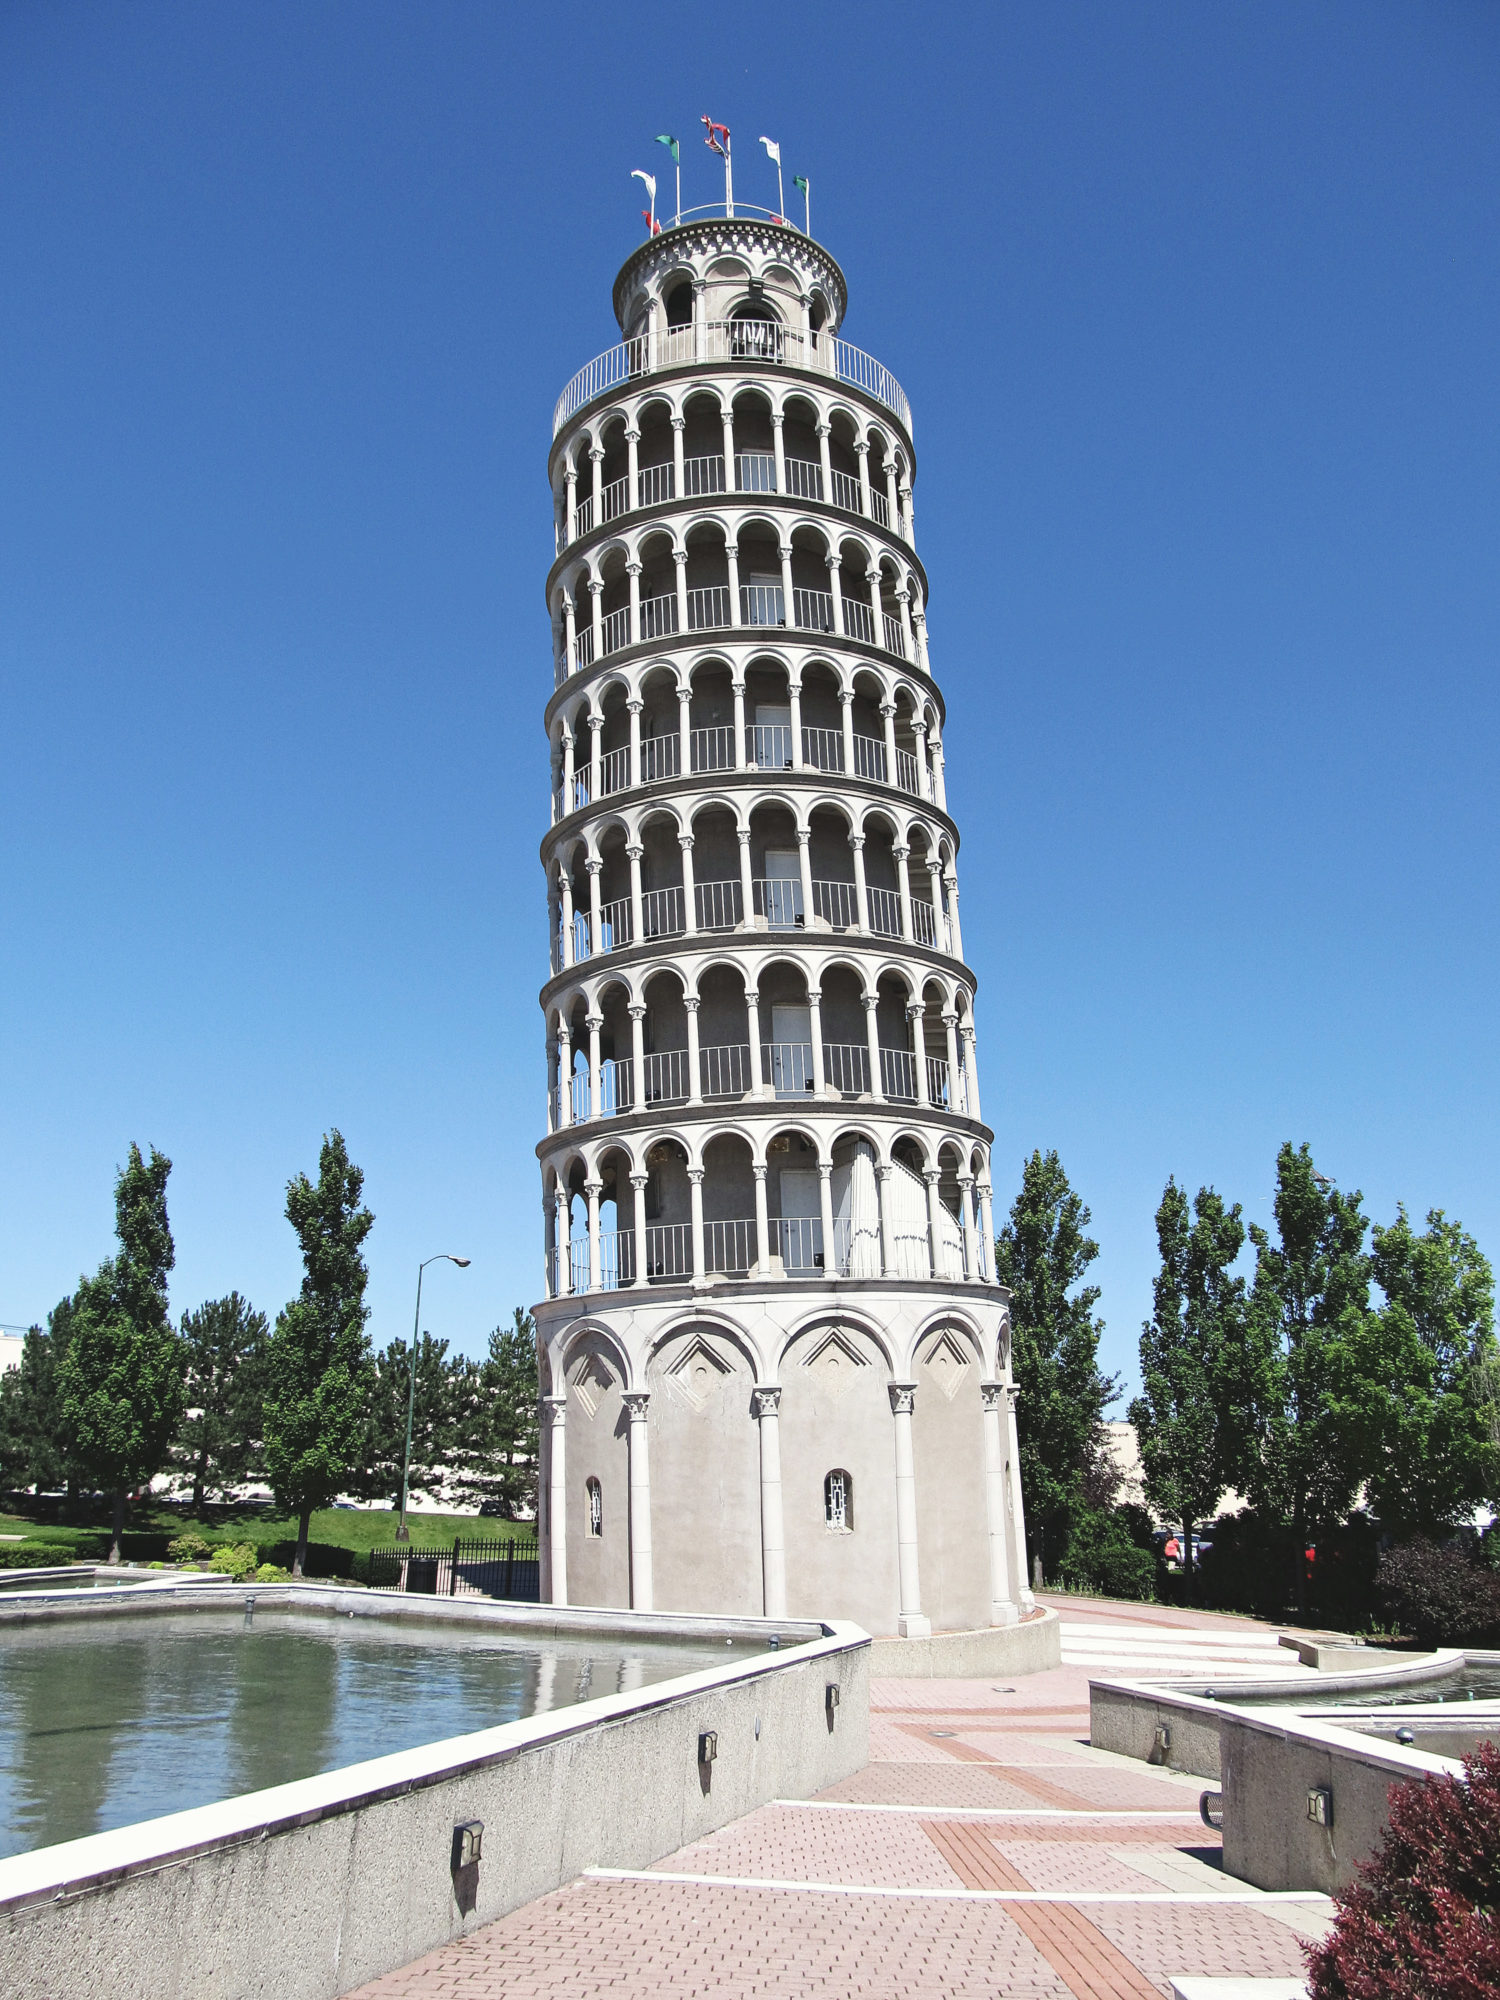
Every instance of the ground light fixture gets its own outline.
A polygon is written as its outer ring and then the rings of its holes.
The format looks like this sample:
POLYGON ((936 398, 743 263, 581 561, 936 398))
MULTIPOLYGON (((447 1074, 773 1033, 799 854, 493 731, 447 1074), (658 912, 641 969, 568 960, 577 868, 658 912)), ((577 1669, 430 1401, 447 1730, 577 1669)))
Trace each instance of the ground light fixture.
POLYGON ((409 1472, 414 1415, 415 1367, 420 1331, 420 1305, 423 1275, 428 1264, 445 1260, 461 1268, 469 1268, 472 1259, 450 1253, 437 1253, 419 1264, 413 1339, 409 1360, 409 1395, 399 1520, 395 1538, 398 1544, 409 1544, 410 1538, 407 1517, 409 1472))

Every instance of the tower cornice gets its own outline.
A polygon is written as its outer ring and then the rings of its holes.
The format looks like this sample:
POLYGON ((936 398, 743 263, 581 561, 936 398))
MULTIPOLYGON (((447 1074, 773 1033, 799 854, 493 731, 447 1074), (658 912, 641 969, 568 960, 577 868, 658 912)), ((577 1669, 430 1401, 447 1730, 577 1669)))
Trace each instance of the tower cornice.
POLYGON ((781 263, 821 284, 828 294, 835 324, 842 324, 847 307, 848 285, 840 265, 821 245, 792 226, 744 217, 714 217, 666 228, 627 257, 613 284, 612 302, 617 321, 625 331, 626 311, 632 292, 678 266, 700 269, 718 256, 739 254, 752 264, 781 263))

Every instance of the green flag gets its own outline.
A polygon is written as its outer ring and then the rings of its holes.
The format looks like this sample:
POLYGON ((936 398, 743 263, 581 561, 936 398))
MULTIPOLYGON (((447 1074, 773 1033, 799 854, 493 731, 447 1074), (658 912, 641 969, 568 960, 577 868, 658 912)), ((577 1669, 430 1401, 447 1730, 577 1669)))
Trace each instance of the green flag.
POLYGON ((674 137, 665 134, 656 136, 656 143, 660 143, 668 148, 675 163, 679 162, 679 141, 674 137))
POLYGON ((803 192, 806 197, 809 191, 809 182, 806 177, 798 176, 794 176, 794 186, 797 191, 803 192))

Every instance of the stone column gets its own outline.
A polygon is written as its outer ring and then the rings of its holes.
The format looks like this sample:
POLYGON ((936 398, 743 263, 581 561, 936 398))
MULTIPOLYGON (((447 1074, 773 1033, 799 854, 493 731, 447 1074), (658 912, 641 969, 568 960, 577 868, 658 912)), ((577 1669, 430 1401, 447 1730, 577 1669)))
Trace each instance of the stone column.
POLYGON ((775 470, 776 490, 779 495, 784 495, 786 491, 784 436, 784 412, 774 411, 771 417, 773 429, 773 451, 775 470))
POLYGON ((820 421, 816 426, 819 453, 821 498, 824 503, 831 503, 833 497, 829 440, 832 427, 826 422, 820 421))
POLYGON ((740 771, 746 768, 745 680, 741 676, 732 680, 731 687, 733 702, 733 768, 740 771))
POLYGON ((565 969, 575 964, 575 943, 573 917, 573 900, 571 879, 566 870, 560 870, 559 882, 562 922, 563 948, 563 962, 565 969))
POLYGON ((755 1219, 758 1275, 764 1278, 771 1276, 771 1249, 769 1235, 767 1188, 768 1167, 764 1162, 753 1164, 755 1219))
POLYGON ((980 1241, 981 1275, 986 1282, 991 1282, 994 1238, 992 1204, 992 1187, 988 1181, 981 1180, 978 1185, 978 1195, 980 1211, 980 1241))
POLYGON ((566 1396, 545 1396, 542 1400, 548 1440, 548 1537, 550 1602, 555 1605, 567 1605, 566 1494, 565 1430, 566 1396))
POLYGON ((934 801, 940 810, 947 811, 944 769, 945 762, 941 737, 929 735, 929 755, 931 760, 934 801))
POLYGON ((758 989, 753 986, 746 986, 747 1033, 750 1056, 751 1096, 758 1099, 765 1095, 758 989))
POLYGON ((990 1563, 991 1625, 1000 1626, 1016 1623, 1019 1615, 1011 1590, 1007 1541, 1005 1470, 1001 1407, 1006 1391, 1001 1383, 980 1384, 984 1441, 987 1519, 990 1563))
POLYGON ((688 1105, 702 1105, 701 1057, 698 1015, 700 1000, 698 996, 689 994, 684 996, 683 1003, 687 1018, 688 1050, 688 1105))
POLYGON ((898 529, 900 520, 899 503, 896 481, 896 466, 894 458, 888 458, 883 461, 883 469, 885 477, 888 518, 888 526, 893 532, 898 529))
POLYGON ((686 632, 689 628, 688 588, 686 578, 688 551, 684 548, 674 548, 673 553, 678 628, 679 632, 686 632))
POLYGON ((737 538, 727 535, 725 547, 727 582, 729 602, 729 627, 739 629, 746 621, 742 603, 739 573, 737 538))
POLYGON ((680 776, 687 777, 691 772, 691 689, 687 685, 678 689, 679 711, 679 756, 680 776))
POLYGON ((569 463, 565 470, 565 529, 567 542, 570 546, 576 537, 577 472, 575 466, 569 463))
MULTIPOLYGON (((779 1386, 756 1386, 752 1391, 752 1407, 758 1426, 760 1461, 760 1492, 763 1580, 763 1616, 783 1619, 787 1614, 784 1523, 779 1444, 779 1404, 782 1392, 779 1386)), ((763 1176, 765 1169, 756 1170, 763 1176)))
POLYGON ((782 576, 783 600, 783 620, 785 629, 790 630, 795 627, 794 592, 792 558, 793 551, 791 545, 778 545, 778 555, 782 576))
POLYGON ((909 661, 913 660, 915 649, 914 636, 910 612, 910 592, 903 587, 897 593, 903 642, 903 656, 909 661))
POLYGON ((796 832, 799 854, 799 869, 803 906, 803 926, 805 930, 812 930, 814 915, 813 892, 810 858, 810 828, 798 828, 796 832))
POLYGON ((842 600, 841 577, 841 556, 835 552, 826 558, 828 571, 834 633, 839 636, 845 636, 845 626, 842 600))
POLYGON ((648 1269, 647 1222, 645 1193, 649 1177, 646 1173, 631 1173, 630 1182, 634 1196, 635 1283, 643 1286, 647 1283, 648 1269))
POLYGON ((1016 1597, 1023 1616, 1035 1608, 1035 1600, 1030 1586, 1026 1564, 1026 1549, 1016 1410, 1020 1392, 1014 1384, 1006 1384, 1007 1419, 1007 1463, 1006 1467, 1007 1501, 1012 1545, 1015 1555, 1016 1597))
POLYGON ((977 1122, 982 1120, 977 1072, 977 1064, 974 1027, 966 1023, 960 1030, 966 1074, 968 1105, 968 1115, 977 1122))
POLYGON ((641 865, 644 849, 638 842, 627 845, 626 852, 629 865, 632 936, 631 943, 640 943, 645 935, 641 865))
POLYGON ((602 1015, 591 1013, 585 1017, 589 1040, 588 1049, 588 1069, 590 1114, 591 1120, 598 1121, 603 1115, 602 1094, 601 1032, 603 1023, 602 1015))
POLYGON ((927 1189, 930 1245, 931 1271, 934 1279, 950 1277, 944 1266, 942 1251, 942 1205, 939 1190, 941 1170, 935 1167, 922 1170, 927 1189))
POLYGON ((795 677, 789 677, 788 689, 789 697, 790 765, 793 770, 800 770, 804 767, 803 738, 800 699, 800 680, 795 677))
POLYGON ((697 934, 696 902, 692 855, 695 838, 690 832, 678 835, 682 859, 684 910, 684 929, 686 935, 693 936, 697 934))
POLYGON ((823 1276, 836 1278, 840 1273, 835 1234, 831 1192, 832 1164, 824 1162, 818 1165, 819 1183, 820 1221, 823 1239, 823 1276))
POLYGON ((597 956, 604 951, 602 916, 601 879, 603 862, 596 857, 588 857, 584 863, 589 880, 590 918, 590 956, 597 956))
POLYGON ((847 688, 840 688, 839 695, 841 710, 841 726, 845 775, 855 775, 855 752, 853 718, 854 692, 847 688))
POLYGON ((572 1295, 571 1252, 571 1197, 567 1186, 559 1182, 556 1192, 556 1214, 555 1239, 557 1248, 559 1269, 559 1295, 572 1295))
POLYGON ((565 634, 564 643, 565 671, 568 676, 572 676, 577 670, 577 650, 576 607, 572 595, 567 595, 563 601, 565 634))
POLYGON ((908 1004, 906 1011, 909 1029, 909 1038, 915 1073, 916 1103, 923 1108, 928 1108, 930 1101, 927 1078, 925 1032, 925 1005, 920 999, 908 1004))
POLYGON ((673 476, 674 498, 684 499, 685 473, 685 462, 684 439, 686 420, 683 416, 673 415, 670 420, 673 437, 673 476))
POLYGON ((893 1237, 889 1186, 893 1173, 892 1165, 880 1162, 875 1169, 878 1191, 882 1263, 882 1277, 891 1278, 899 1275, 893 1237))
POLYGON ((894 722, 896 707, 895 701, 887 700, 880 703, 880 713, 882 717, 886 765, 885 782, 894 788, 898 784, 896 744, 894 722))
POLYGON ((584 1183, 587 1207, 588 1257, 588 1290, 593 1293, 602 1289, 602 1266, 599 1221, 599 1198, 602 1191, 602 1180, 590 1179, 584 1183))
POLYGON ((899 1605, 898 1633, 902 1638, 930 1636, 931 1622, 921 1613, 914 1459, 911 1422, 916 1384, 891 1382, 889 1392, 894 1421, 895 1476, 898 1543, 899 1605))
POLYGON ((918 718, 913 721, 913 730, 920 797, 925 801, 931 801, 931 789, 927 755, 927 730, 925 722, 918 718))
POLYGON ((643 566, 638 562, 629 562, 627 566, 629 612, 628 617, 629 643, 636 646, 642 642, 640 580, 643 566))
POLYGON ((739 872, 742 906, 742 922, 746 928, 753 927, 754 911, 754 897, 751 848, 751 833, 748 828, 737 829, 739 856, 739 872))
POLYGON ((867 992, 861 995, 865 1011, 867 1051, 870 1076, 870 1094, 877 1103, 886 1101, 881 1071, 877 1013, 878 1005, 878 993, 867 992))
POLYGON ((821 989, 809 987, 808 992, 809 1022, 812 1076, 812 1095, 819 1100, 826 1095, 826 1081, 821 1016, 821 989))
MULTIPOLYGON (((640 506, 638 447, 641 433, 635 427, 626 430, 627 452, 627 497, 624 512, 634 511, 640 506)), ((652 345, 654 349, 654 328, 652 345)))
POLYGON ((855 878, 857 919, 859 930, 867 936, 870 931, 868 894, 864 862, 865 837, 863 833, 851 833, 848 838, 852 853, 855 878))
POLYGON ((892 853, 896 863, 898 878, 898 895, 902 938, 909 943, 914 940, 914 935, 908 862, 909 849, 904 843, 893 843, 892 853))
POLYGON ((602 580, 590 578, 588 584, 591 600, 591 628, 593 640, 593 664, 597 665, 604 655, 602 597, 604 585, 602 580))
POLYGON ((622 1396, 628 1415, 629 1546, 630 1550, 630 1606, 633 1611, 653 1610, 652 1550, 648 1430, 649 1390, 623 1390, 622 1396))
POLYGON ((575 740, 571 729, 565 725, 562 734, 562 753, 564 804, 564 814, 570 814, 577 806, 574 787, 575 773, 575 740))
POLYGON ((978 1250, 975 1232, 973 1195, 975 1182, 972 1175, 959 1175, 961 1206, 960 1222, 964 1249, 965 1277, 973 1283, 979 1279, 978 1250))
POLYGON ((871 504, 868 456, 869 450, 868 438, 856 439, 854 447, 858 461, 858 472, 861 502, 861 511, 866 518, 872 518, 873 512, 871 504))
POLYGON ((691 1281, 695 1287, 705 1286, 707 1281, 702 1185, 705 1171, 701 1166, 687 1168, 690 1185, 691 1217, 691 1281))
POLYGON ((721 409, 722 442, 725 470, 725 491, 730 494, 739 490, 735 460, 735 448, 732 405, 721 409))
POLYGON ((642 783, 641 723, 644 704, 639 696, 632 696, 627 702, 627 711, 629 718, 629 784, 633 789, 642 783))
POLYGON ((591 487, 592 509, 591 523, 593 530, 597 531, 603 524, 602 515, 602 497, 603 493, 602 466, 605 454, 601 447, 595 445, 590 448, 588 455, 592 466, 592 480, 591 487))

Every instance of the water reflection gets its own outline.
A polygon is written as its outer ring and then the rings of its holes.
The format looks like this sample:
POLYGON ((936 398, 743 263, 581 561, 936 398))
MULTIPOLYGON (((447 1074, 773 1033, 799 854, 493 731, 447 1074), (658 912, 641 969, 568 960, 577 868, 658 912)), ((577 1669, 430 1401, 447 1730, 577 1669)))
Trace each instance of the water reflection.
POLYGON ((643 1644, 633 1640, 628 1652, 589 1643, 524 1647, 467 1629, 423 1628, 258 1607, 251 1625, 228 1603, 223 1610, 112 1616, 104 1623, 83 1619, 0 1632, 0 1857, 254 1790, 688 1672, 755 1650, 643 1644))

